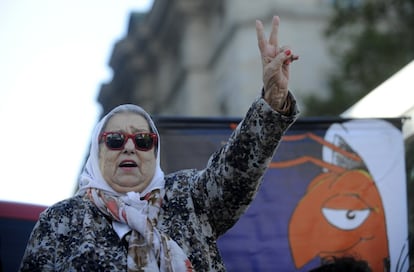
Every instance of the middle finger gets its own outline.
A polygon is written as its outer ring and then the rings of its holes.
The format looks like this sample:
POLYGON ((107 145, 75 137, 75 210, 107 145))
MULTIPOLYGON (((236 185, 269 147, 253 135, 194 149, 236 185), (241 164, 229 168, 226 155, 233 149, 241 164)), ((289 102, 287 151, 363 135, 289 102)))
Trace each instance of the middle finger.
POLYGON ((269 39, 269 44, 273 45, 276 48, 278 48, 278 31, 280 20, 279 16, 274 16, 272 20, 272 30, 269 39))

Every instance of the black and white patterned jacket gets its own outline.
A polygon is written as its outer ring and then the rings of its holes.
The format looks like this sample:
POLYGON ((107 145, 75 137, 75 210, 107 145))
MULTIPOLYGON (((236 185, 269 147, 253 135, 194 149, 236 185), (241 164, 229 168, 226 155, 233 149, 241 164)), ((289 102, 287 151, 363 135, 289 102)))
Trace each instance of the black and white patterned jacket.
MULTIPOLYGON (((166 191, 159 217, 158 229, 165 232, 180 245, 187 254, 196 271, 226 271, 216 243, 218 237, 234 225, 254 198, 266 169, 273 156, 283 134, 295 120, 298 112, 294 98, 289 94, 291 108, 289 116, 282 115, 275 111, 260 97, 254 102, 244 118, 225 145, 212 155, 205 169, 200 171, 193 169, 179 171, 165 176, 165 187, 166 191)), ((126 271, 127 254, 126 243, 117 236, 109 219, 102 215, 90 201, 80 196, 74 196, 50 207, 42 213, 30 237, 19 271, 126 271)))

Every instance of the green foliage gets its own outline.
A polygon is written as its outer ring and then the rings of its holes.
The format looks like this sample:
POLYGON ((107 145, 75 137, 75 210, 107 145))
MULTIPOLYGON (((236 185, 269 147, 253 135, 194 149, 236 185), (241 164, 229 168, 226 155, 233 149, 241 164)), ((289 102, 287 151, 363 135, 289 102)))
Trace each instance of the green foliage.
POLYGON ((329 75, 329 95, 327 99, 322 100, 314 94, 304 98, 304 104, 306 109, 305 116, 336 116, 344 111, 407 64, 414 59, 414 0, 335 0, 333 6, 333 13, 325 32, 327 39, 332 42, 332 54, 338 68, 329 75))

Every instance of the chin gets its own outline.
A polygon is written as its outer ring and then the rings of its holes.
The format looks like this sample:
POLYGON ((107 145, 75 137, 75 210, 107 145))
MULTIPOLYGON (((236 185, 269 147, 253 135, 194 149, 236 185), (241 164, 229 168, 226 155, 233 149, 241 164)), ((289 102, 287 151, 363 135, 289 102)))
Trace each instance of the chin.
POLYGON ((125 193, 133 191, 137 192, 140 188, 141 186, 135 182, 134 183, 130 182, 118 182, 116 183, 112 183, 111 186, 115 191, 121 193, 125 193))

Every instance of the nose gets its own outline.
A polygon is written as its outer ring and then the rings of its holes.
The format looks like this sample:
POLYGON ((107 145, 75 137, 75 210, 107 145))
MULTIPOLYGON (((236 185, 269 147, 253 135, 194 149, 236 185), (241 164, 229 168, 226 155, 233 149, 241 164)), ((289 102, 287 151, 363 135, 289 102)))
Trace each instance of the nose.
POLYGON ((133 141, 133 139, 129 138, 128 138, 125 144, 124 149, 125 152, 134 152, 135 150, 135 145, 133 141))

